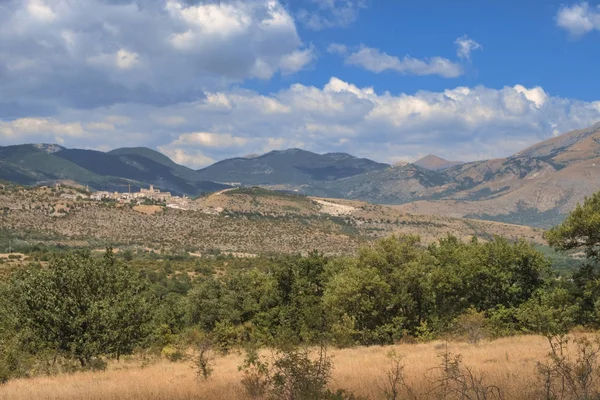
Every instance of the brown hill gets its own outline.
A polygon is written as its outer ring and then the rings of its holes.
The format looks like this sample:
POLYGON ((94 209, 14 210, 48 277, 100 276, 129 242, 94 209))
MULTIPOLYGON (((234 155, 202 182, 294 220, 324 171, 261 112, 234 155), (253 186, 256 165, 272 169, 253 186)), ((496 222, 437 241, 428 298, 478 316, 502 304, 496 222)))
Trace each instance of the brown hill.
POLYGON ((216 249, 229 252, 258 253, 292 253, 318 250, 327 254, 353 253, 361 244, 376 238, 396 233, 420 234, 427 243, 451 233, 464 239, 475 236, 485 239, 495 234, 515 239, 522 238, 539 243, 543 242, 541 231, 533 228, 493 222, 432 216, 409 215, 393 208, 356 201, 308 197, 269 191, 257 188, 227 190, 195 200, 186 211, 164 207, 152 208, 152 212, 127 205, 82 199, 68 200, 58 190, 17 188, 0 190, 0 224, 3 230, 3 237, 35 244, 73 244, 92 246, 134 244, 156 249, 167 248, 185 248, 195 252, 216 249))
POLYGON ((458 161, 449 161, 440 157, 431 154, 424 157, 413 163, 413 164, 418 166, 429 170, 438 171, 442 170, 458 165, 464 164, 464 162, 458 161))
POLYGON ((403 211, 424 214, 430 213, 455 217, 472 217, 543 226, 548 226, 558 222, 582 200, 600 189, 600 123, 590 128, 574 131, 545 141, 522 151, 509 158, 464 164, 446 171, 446 176, 453 181, 445 186, 450 190, 463 187, 463 189, 448 193, 439 200, 422 200, 394 207, 403 211))

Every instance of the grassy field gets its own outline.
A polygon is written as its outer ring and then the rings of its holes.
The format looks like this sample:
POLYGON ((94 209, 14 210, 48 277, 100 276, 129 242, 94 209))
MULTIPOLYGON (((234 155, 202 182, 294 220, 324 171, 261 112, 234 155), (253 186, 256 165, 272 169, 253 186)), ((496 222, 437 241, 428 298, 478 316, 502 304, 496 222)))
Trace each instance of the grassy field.
MULTIPOLYGON (((56 400, 60 399, 79 400, 171 400, 198 399, 215 400, 248 399, 240 382, 241 374, 237 368, 242 362, 243 356, 233 354, 215 359, 214 374, 207 380, 198 377, 191 364, 161 361, 142 368, 138 362, 131 361, 111 364, 106 372, 84 373, 11 381, 0 388, 0 400, 56 400)), ((384 347, 365 347, 331 351, 334 365, 332 388, 344 388, 373 400, 385 398, 381 390, 382 381, 390 366, 390 359, 386 356, 392 348, 403 357, 406 381, 419 399, 437 398, 430 393, 438 372, 435 368, 440 365, 439 354, 445 351, 446 346, 442 341, 421 344, 406 344, 384 347)), ((483 374, 485 384, 494 384, 502 389, 506 399, 540 399, 541 382, 536 374, 537 361, 544 361, 548 351, 548 344, 545 338, 537 336, 519 336, 480 343, 476 345, 465 343, 448 343, 448 351, 461 355, 465 365, 471 367, 478 374, 483 374)))

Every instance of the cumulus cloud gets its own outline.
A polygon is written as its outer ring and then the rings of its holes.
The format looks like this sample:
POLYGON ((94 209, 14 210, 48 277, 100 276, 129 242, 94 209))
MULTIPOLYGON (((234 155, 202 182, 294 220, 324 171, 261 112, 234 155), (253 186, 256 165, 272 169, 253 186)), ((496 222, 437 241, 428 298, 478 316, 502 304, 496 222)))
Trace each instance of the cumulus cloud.
POLYGON ((48 141, 58 136, 66 140, 69 147, 99 148, 103 146, 111 148, 143 144, 160 149, 177 162, 198 168, 223 158, 292 147, 298 147, 319 152, 340 151, 391 163, 398 160, 415 160, 421 155, 432 153, 444 157, 469 160, 509 156, 536 142, 570 130, 592 125, 600 120, 600 101, 586 102, 553 96, 540 87, 510 86, 494 89, 481 86, 459 87, 438 92, 422 91, 412 94, 377 93, 372 87, 361 87, 334 77, 321 87, 295 84, 267 96, 251 90, 237 89, 209 92, 206 97, 195 101, 163 106, 136 104, 121 104, 92 110, 68 109, 51 119, 28 119, 0 122, 0 143, 48 141))
POLYGON ((333 43, 328 46, 327 51, 328 53, 341 55, 345 55, 348 53, 348 49, 346 45, 337 43, 333 43))
POLYGON ((297 13, 298 19, 308 28, 312 30, 318 31, 329 28, 344 27, 348 26, 357 20, 361 9, 367 8, 369 2, 365 0, 310 0, 307 8, 300 8, 297 13))
POLYGON ((590 6, 586 1, 581 3, 568 6, 563 6, 559 11, 556 18, 557 25, 561 28, 569 32, 572 36, 577 37, 584 35, 594 30, 600 30, 600 5, 596 7, 590 6))
POLYGON ((455 40, 455 44, 457 45, 457 56, 461 59, 470 60, 471 55, 472 51, 484 49, 481 45, 466 35, 460 37, 455 40))
POLYGON ((211 148, 221 148, 242 147, 248 143, 249 138, 240 137, 236 137, 229 134, 214 133, 208 132, 195 132, 193 133, 188 133, 180 135, 177 140, 171 143, 172 146, 201 146, 211 148))
POLYGON ((62 142, 64 137, 79 138, 87 137, 87 133, 79 122, 67 123, 62 123, 54 119, 40 118, 22 118, 6 122, 0 121, 0 137, 11 138, 19 140, 28 137, 43 138, 62 142))
POLYGON ((162 152, 174 161, 179 164, 185 165, 194 168, 198 168, 212 164, 216 161, 215 160, 203 154, 202 150, 198 149, 191 149, 172 148, 165 146, 159 146, 158 150, 162 152))
POLYGON ((233 0, 221 2, 193 2, 185 0, 118 0, 3 0, 0 6, 0 118, 15 118, 32 115, 52 114, 62 107, 89 109, 118 103, 133 102, 162 105, 193 101, 203 97, 204 91, 222 90, 246 79, 269 79, 277 73, 294 74, 315 59, 314 49, 304 45, 299 36, 293 18, 277 0, 233 0))
MULTIPOLYGON (((349 65, 353 65, 362 67, 370 71, 378 73, 388 70, 394 71, 402 74, 425 75, 438 75, 449 78, 460 76, 463 72, 462 67, 460 65, 442 57, 434 57, 427 59, 417 59, 409 56, 405 56, 401 59, 390 55, 377 49, 363 46, 359 50, 348 55, 345 59, 345 63, 349 65)), ((330 48, 330 50, 339 52, 343 48, 337 47, 330 48)))

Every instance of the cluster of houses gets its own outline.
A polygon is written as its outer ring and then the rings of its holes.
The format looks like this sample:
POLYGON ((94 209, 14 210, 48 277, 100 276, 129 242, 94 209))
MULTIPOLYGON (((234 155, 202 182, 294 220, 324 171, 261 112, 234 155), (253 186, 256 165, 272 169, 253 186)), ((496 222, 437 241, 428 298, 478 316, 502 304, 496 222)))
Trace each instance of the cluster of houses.
POLYGON ((88 198, 95 201, 112 200, 124 203, 139 203, 146 199, 166 203, 167 207, 179 209, 189 209, 190 199, 186 196, 174 196, 169 192, 162 192, 151 185, 148 189, 141 188, 139 192, 118 192, 98 191, 93 193, 88 196, 80 194, 64 194, 60 196, 66 198, 72 197, 76 198, 77 197, 88 198))

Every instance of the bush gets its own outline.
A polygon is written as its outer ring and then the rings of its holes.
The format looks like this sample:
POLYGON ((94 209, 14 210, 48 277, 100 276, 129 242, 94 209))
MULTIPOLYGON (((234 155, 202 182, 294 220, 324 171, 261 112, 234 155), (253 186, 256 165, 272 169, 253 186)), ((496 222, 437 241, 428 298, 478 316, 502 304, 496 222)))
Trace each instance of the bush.
POLYGON ((463 314, 456 318, 454 325, 456 333, 464 337, 472 344, 476 344, 488 335, 487 325, 489 324, 483 312, 478 312, 475 308, 471 307, 463 314))
POLYGON ((387 354, 390 361, 390 367, 385 376, 380 384, 380 388, 384 395, 386 400, 399 400, 402 398, 410 398, 415 399, 416 397, 409 386, 406 383, 404 379, 404 370, 405 366, 402 362, 402 357, 397 354, 394 349, 387 354), (400 396, 404 393, 404 397, 400 396))
POLYGON ((489 400, 491 399, 504 400, 504 395, 501 389, 496 386, 485 383, 484 376, 478 374, 470 367, 464 365, 460 354, 451 354, 446 347, 445 351, 439 355, 442 363, 434 370, 438 371, 439 375, 433 382, 434 386, 435 398, 450 399, 466 399, 489 400))
POLYGON ((591 340, 585 336, 572 340, 575 347, 574 356, 570 355, 569 348, 570 337, 565 336, 548 337, 550 348, 547 363, 538 363, 538 372, 543 382, 543 394, 545 399, 578 400, 588 400, 600 398, 600 392, 597 385, 600 380, 600 337, 591 340))
POLYGON ((172 362, 176 362, 181 361, 185 358, 185 355, 183 351, 172 345, 168 345, 163 348, 161 352, 161 357, 162 357, 172 362))
POLYGON ((320 346, 318 356, 314 361, 310 356, 308 349, 293 348, 276 350, 270 363, 261 358, 256 351, 252 349, 248 351, 243 365, 239 368, 243 373, 242 383, 246 390, 247 394, 253 398, 259 398, 267 395, 271 398, 285 400, 359 400, 356 396, 343 390, 332 391, 326 387, 331 377, 332 364, 331 357, 327 356, 325 346, 320 346))

